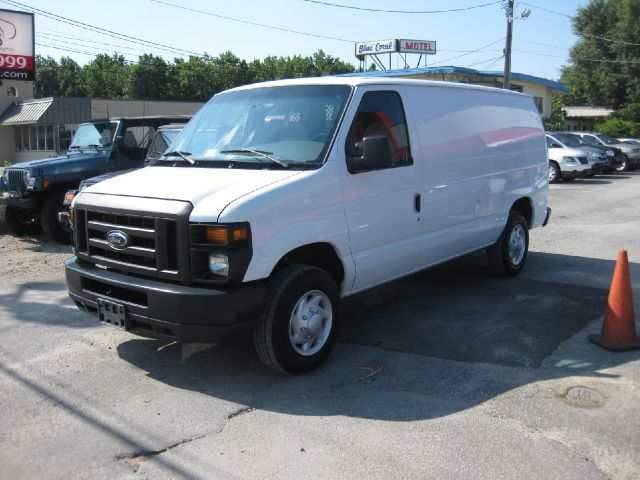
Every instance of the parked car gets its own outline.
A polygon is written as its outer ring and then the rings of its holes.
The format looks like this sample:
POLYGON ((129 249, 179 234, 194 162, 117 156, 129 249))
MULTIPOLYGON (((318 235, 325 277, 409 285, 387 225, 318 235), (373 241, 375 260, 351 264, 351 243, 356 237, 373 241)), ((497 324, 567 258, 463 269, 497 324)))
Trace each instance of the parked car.
POLYGON ((640 139, 634 138, 619 138, 617 139, 619 142, 626 143, 640 147, 640 139))
POLYGON ((82 179, 105 173, 125 170, 139 167, 145 159, 150 141, 159 126, 174 122, 186 121, 189 117, 182 116, 162 117, 122 117, 105 120, 95 120, 80 125, 66 154, 59 156, 15 164, 5 169, 0 181, 0 205, 6 205, 5 223, 14 234, 35 233, 43 229, 49 238, 64 243, 69 242, 69 234, 58 221, 58 213, 61 209, 65 192, 71 188, 75 188, 82 179))
POLYGON ((506 90, 437 81, 357 77, 324 77, 277 81, 248 85, 219 93, 195 115, 156 164, 98 183, 81 191, 74 202, 74 255, 65 264, 67 288, 76 306, 103 322, 139 335, 188 342, 218 342, 235 333, 252 332, 257 354, 267 366, 281 372, 304 373, 323 363, 337 340, 342 297, 352 295, 473 251, 486 250, 491 267, 504 276, 518 275, 526 263, 530 229, 545 225, 551 213, 547 206, 547 155, 541 120, 532 97, 506 90))
POLYGON ((587 176, 590 176, 607 171, 610 168, 608 163, 606 151, 605 153, 601 147, 593 147, 581 145, 577 139, 561 133, 551 132, 546 133, 547 148, 572 148, 584 152, 587 158, 589 169, 583 173, 587 176))
MULTIPOLYGON (((180 131, 184 128, 185 124, 181 123, 160 126, 155 133, 147 152, 144 163, 140 167, 145 166, 159 159, 180 131)), ((135 168, 121 171, 116 171, 95 176, 88 179, 82 180, 76 189, 71 189, 66 192, 63 200, 62 209, 58 214, 58 219, 64 230, 70 233, 72 224, 69 213, 71 204, 78 192, 90 186, 110 178, 135 170, 135 168)))
POLYGON ((635 170, 640 164, 640 147, 620 142, 618 140, 601 133, 585 132, 570 132, 573 134, 581 137, 586 143, 594 145, 601 145, 607 147, 615 147, 620 149, 624 156, 622 165, 616 170, 620 171, 635 170))
POLYGON ((552 132, 555 134, 560 134, 573 143, 571 148, 577 148, 579 147, 584 148, 597 149, 606 154, 608 166, 604 171, 604 173, 609 173, 620 170, 623 168, 626 158, 622 151, 618 148, 613 146, 596 145, 588 142, 581 137, 570 132, 552 132))
POLYGON ((548 153, 548 179, 549 183, 556 183, 561 180, 570 181, 579 176, 588 176, 591 172, 586 152, 576 149, 563 147, 558 143, 554 141, 552 137, 545 135, 548 153))

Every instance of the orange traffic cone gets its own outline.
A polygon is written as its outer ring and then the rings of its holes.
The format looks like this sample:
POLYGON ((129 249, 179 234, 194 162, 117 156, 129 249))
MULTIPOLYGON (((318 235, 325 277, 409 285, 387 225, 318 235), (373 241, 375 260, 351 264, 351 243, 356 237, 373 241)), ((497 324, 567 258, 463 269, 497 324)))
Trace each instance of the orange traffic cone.
POLYGON ((600 335, 588 335, 590 341, 604 348, 615 351, 620 351, 640 349, 640 338, 636 335, 635 318, 629 269, 627 251, 622 249, 618 255, 608 299, 607 307, 600 335))

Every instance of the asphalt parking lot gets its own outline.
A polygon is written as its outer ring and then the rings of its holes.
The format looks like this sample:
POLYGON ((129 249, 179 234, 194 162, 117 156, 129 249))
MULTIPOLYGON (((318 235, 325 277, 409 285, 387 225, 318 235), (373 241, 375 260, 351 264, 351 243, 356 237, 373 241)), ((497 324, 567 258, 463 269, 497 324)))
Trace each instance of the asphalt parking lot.
MULTIPOLYGON (((628 249, 636 313, 640 311, 640 171, 553 184, 548 195, 553 214, 549 227, 532 231, 529 260, 522 274, 514 279, 499 279, 484 273, 483 256, 475 255, 345 300, 341 340, 326 365, 311 374, 295 377, 278 375, 261 366, 248 339, 219 346, 171 344, 139 338, 105 326, 78 311, 67 297, 60 268, 35 276, 45 259, 62 260, 65 250, 38 246, 39 239, 28 239, 21 248, 37 250, 37 255, 17 265, 18 252, 0 253, 3 262, 14 265, 0 272, 0 478, 346 478, 397 479, 420 478, 529 478, 533 479, 640 478, 640 350, 614 354, 588 343, 587 335, 599 331, 617 252, 628 249)), ((0 235, 0 243, 12 241, 0 235)))

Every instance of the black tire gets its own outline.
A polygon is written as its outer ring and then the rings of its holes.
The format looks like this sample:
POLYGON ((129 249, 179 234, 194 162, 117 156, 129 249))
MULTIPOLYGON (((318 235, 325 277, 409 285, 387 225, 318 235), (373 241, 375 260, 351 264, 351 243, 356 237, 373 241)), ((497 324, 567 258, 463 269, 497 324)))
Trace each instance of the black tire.
POLYGON ((559 182, 562 178, 562 174, 558 164, 552 161, 549 161, 548 172, 548 177, 549 183, 555 183, 559 182))
POLYGON ((626 154, 622 154, 623 159, 622 163, 620 166, 616 167, 616 171, 621 172, 630 170, 630 163, 626 154))
MULTIPOLYGON (((255 349, 261 361, 270 368, 281 373, 300 374, 313 370, 324 362, 336 343, 340 314, 340 300, 338 288, 334 279, 321 269, 305 265, 297 265, 287 267, 276 273, 270 281, 267 291, 264 310, 253 333, 255 349), (323 300, 318 304, 324 312, 330 312, 330 320, 322 321, 323 338, 309 342, 301 347, 296 347, 291 333, 294 329, 294 309, 305 297, 314 293, 323 300), (314 346, 308 354, 301 354, 300 350, 308 343, 314 346)), ((309 335, 314 328, 311 322, 315 317, 318 326, 317 309, 314 313, 311 309, 312 316, 307 323, 309 335)), ((300 315, 303 319, 307 320, 306 316, 300 315)))
POLYGON ((58 219, 58 214, 63 208, 64 192, 59 192, 50 196, 45 200, 41 214, 41 225, 48 239, 63 244, 69 244, 71 241, 71 233, 62 226, 58 219))
POLYGON ((499 276, 508 277, 517 275, 523 268, 528 255, 529 238, 527 221, 521 212, 517 211, 511 211, 506 226, 497 242, 486 250, 488 262, 493 272, 499 276), (514 246, 510 246, 513 235, 516 235, 514 246), (518 248, 516 244, 521 242, 524 244, 518 248))
POLYGON ((5 213, 5 224, 10 232, 16 235, 32 235, 41 233, 42 231, 38 215, 34 212, 21 208, 13 206, 7 206, 5 213))

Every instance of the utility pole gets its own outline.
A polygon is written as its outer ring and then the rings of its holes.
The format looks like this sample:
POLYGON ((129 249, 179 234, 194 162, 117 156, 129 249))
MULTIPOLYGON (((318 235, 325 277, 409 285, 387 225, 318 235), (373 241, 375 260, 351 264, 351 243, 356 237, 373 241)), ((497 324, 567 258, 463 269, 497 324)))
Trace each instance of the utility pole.
POLYGON ((507 24, 507 28, 506 43, 504 51, 505 58, 504 69, 504 74, 503 89, 510 89, 511 62, 512 29, 513 25, 513 18, 514 0, 508 0, 506 10, 507 24))

